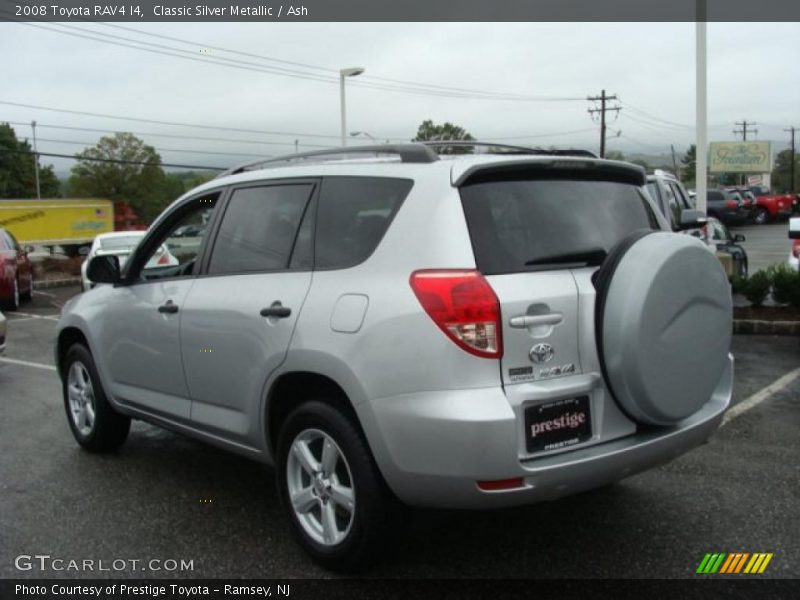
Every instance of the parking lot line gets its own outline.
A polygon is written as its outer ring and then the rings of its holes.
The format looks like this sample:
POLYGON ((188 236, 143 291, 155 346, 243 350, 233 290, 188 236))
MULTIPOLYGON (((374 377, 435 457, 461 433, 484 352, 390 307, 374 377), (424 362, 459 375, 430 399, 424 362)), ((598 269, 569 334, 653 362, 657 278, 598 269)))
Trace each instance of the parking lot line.
POLYGON ((41 319, 57 321, 59 320, 59 317, 55 315, 39 315, 17 311, 13 313, 8 313, 7 317, 8 316, 20 316, 28 318, 37 319, 41 319))
POLYGON ((723 418, 721 426, 723 426, 732 420, 766 400, 785 389, 800 376, 800 367, 789 372, 727 411, 723 418))
POLYGON ((4 363, 25 366, 47 370, 56 371, 56 367, 52 365, 48 365, 40 363, 0 357, 0 363, 4 363))

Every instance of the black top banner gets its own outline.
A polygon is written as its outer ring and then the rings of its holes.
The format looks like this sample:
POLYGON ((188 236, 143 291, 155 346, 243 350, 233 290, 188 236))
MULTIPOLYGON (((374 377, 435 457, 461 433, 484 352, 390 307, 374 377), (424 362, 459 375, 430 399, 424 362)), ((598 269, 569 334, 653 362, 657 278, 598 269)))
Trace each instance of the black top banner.
POLYGON ((800 3, 795 0, 302 0, 295 2, 282 0, 105 0, 0 0, 0 20, 48 21, 163 22, 426 22, 683 22, 703 21, 724 22, 777 22, 800 21, 800 3))

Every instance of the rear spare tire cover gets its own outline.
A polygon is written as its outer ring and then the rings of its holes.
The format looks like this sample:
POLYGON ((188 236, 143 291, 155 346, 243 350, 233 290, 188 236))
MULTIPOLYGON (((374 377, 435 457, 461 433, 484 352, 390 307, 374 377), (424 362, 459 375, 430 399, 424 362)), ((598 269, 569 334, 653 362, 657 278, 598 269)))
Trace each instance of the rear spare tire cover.
POLYGON ((620 407, 632 418, 644 424, 671 425, 694 413, 709 400, 725 369, 732 336, 732 304, 729 283, 720 263, 704 244, 691 236, 664 232, 636 232, 612 250, 597 276, 597 333, 598 350, 608 386, 620 407))

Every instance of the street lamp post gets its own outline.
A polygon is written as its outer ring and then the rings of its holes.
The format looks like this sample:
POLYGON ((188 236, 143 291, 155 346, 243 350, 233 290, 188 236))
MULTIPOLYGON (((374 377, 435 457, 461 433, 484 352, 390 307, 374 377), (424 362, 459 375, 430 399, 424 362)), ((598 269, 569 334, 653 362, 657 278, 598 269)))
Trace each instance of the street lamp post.
POLYGON ((346 133, 346 112, 345 89, 345 78, 357 76, 363 73, 366 69, 359 67, 353 67, 340 70, 340 98, 341 120, 341 145, 345 147, 347 138, 346 133))

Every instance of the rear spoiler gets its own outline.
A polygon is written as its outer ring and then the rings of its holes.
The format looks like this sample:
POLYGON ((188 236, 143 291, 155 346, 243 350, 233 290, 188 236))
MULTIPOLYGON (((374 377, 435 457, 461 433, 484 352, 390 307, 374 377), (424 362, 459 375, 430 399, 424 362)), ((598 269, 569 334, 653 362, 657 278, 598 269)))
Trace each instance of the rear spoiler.
POLYGON ((617 181, 639 186, 646 185, 646 171, 640 166, 626 162, 578 157, 567 157, 555 156, 551 158, 524 159, 520 158, 471 165, 456 177, 452 183, 457 187, 480 181, 496 180, 505 177, 517 178, 528 173, 540 178, 544 171, 553 170, 562 173, 566 172, 582 178, 617 181))

